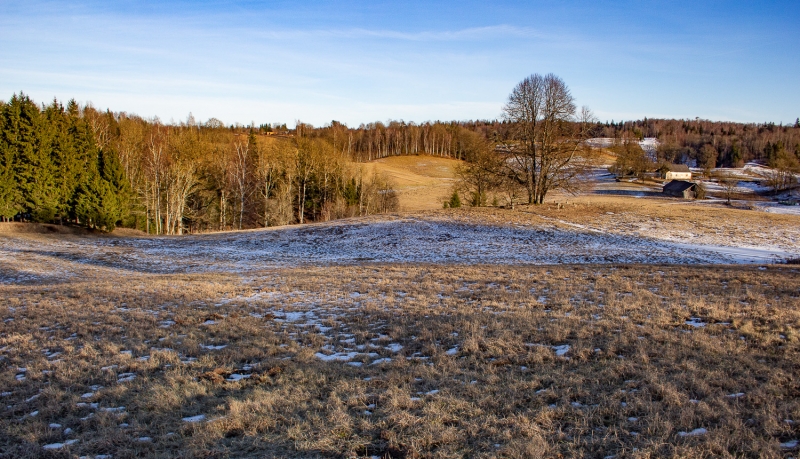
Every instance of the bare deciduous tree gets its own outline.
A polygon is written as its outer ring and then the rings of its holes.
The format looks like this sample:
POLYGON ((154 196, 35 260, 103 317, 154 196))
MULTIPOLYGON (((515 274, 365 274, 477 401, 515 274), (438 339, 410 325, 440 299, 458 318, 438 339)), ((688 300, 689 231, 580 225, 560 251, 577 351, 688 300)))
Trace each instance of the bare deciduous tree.
POLYGON ((736 189, 738 184, 738 180, 734 177, 730 175, 725 175, 720 177, 718 181, 723 190, 723 192, 726 198, 726 202, 729 206, 731 203, 731 199, 736 189))
POLYGON ((529 204, 541 204, 549 190, 559 188, 570 190, 577 184, 576 180, 584 172, 589 153, 588 148, 582 152, 582 141, 588 138, 589 125, 594 121, 591 113, 585 106, 578 115, 574 99, 563 80, 552 74, 545 75, 533 74, 522 81, 514 88, 503 110, 505 118, 516 126, 516 136, 519 146, 512 149, 516 171, 516 179, 527 188, 529 204))
POLYGON ((316 171, 318 165, 317 162, 318 157, 317 150, 319 146, 318 142, 304 138, 298 138, 297 143, 298 147, 294 159, 294 169, 297 191, 297 215, 298 223, 303 224, 305 220, 305 209, 307 194, 307 190, 313 175, 316 171))
POLYGON ((494 146, 476 133, 471 132, 461 141, 465 143, 461 148, 465 155, 465 162, 456 167, 457 187, 468 195, 470 206, 483 206, 487 204, 488 194, 497 190, 504 178, 507 171, 503 157, 494 151, 494 146))
POLYGON ((773 168, 767 175, 767 183, 774 189, 775 193, 789 189, 797 182, 797 174, 800 173, 800 159, 781 145, 777 148, 772 158, 768 161, 768 165, 773 168))
POLYGON ((146 229, 149 234, 151 232, 150 225, 151 219, 153 222, 155 234, 162 234, 161 215, 161 194, 163 178, 165 166, 165 130, 156 124, 150 135, 145 158, 145 186, 142 190, 144 200, 146 204, 146 229))
POLYGON ((279 182, 282 177, 282 170, 285 169, 284 163, 286 162, 285 143, 270 142, 266 145, 260 146, 257 153, 257 163, 255 169, 256 180, 258 184, 259 194, 262 199, 263 212, 262 219, 264 227, 269 226, 270 220, 270 199, 276 192, 279 182))
POLYGON ((234 145, 234 150, 232 166, 229 171, 231 175, 231 180, 238 203, 238 229, 241 230, 244 216, 246 201, 250 195, 251 191, 251 184, 249 172, 251 167, 250 160, 249 144, 238 140, 234 145))

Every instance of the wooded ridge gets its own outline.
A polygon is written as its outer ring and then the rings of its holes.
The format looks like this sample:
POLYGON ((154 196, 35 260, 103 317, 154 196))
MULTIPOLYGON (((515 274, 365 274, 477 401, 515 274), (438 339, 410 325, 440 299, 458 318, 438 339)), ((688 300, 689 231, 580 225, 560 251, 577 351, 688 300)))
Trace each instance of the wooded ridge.
MULTIPOLYGON (((286 125, 228 126, 214 118, 199 124, 190 115, 185 122, 169 124, 121 112, 102 111, 70 101, 65 106, 57 101, 41 106, 22 93, 0 104, 0 219, 45 222, 69 222, 109 231, 120 225, 156 234, 165 234, 249 228, 309 222, 396 210, 397 198, 390 181, 380 176, 366 174, 360 163, 391 156, 427 154, 465 160, 468 165, 488 161, 481 153, 488 145, 493 149, 521 144, 519 123, 513 120, 432 122, 420 123, 397 121, 371 123, 352 128, 336 121, 318 128, 298 121, 295 129, 286 129, 286 125)), ((638 121, 583 124, 586 136, 624 139, 659 138, 658 159, 668 162, 695 162, 713 167, 737 166, 756 159, 772 164, 800 161, 800 119, 794 125, 752 124, 698 120, 645 119, 638 121)), ((560 120, 566 126, 579 121, 560 120)))

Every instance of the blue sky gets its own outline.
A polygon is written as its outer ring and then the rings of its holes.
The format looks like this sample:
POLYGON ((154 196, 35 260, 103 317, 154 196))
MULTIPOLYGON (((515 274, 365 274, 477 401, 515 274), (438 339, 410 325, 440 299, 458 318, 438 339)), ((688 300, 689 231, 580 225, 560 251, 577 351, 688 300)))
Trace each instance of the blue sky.
POLYGON ((39 102, 74 99, 100 108, 159 117, 165 122, 185 120, 190 111, 200 122, 214 116, 227 124, 304 121, 319 126, 336 119, 352 126, 377 120, 402 119, 408 121, 486 119, 500 118, 503 104, 514 85, 530 73, 554 73, 566 81, 579 105, 587 105, 603 121, 657 117, 788 123, 800 116, 800 10, 796 2, 678 1, 559 2, 447 1, 406 2, 354 1, 322 2, 244 1, 0 1, 0 97, 6 100, 21 90, 39 102))

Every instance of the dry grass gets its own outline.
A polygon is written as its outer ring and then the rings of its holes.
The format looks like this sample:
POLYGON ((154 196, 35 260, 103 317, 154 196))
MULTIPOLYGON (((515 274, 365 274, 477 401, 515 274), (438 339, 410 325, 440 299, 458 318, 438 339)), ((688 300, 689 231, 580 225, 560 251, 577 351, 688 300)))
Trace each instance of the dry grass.
POLYGON ((64 235, 86 235, 90 234, 101 235, 101 232, 93 232, 85 228, 76 226, 33 223, 9 222, 0 222, 0 235, 33 234, 64 235))
POLYGON ((400 209, 408 211, 435 209, 441 209, 444 201, 450 196, 455 175, 455 168, 461 162, 454 159, 423 155, 418 156, 403 156, 383 158, 363 165, 367 171, 373 172, 384 175, 390 179, 398 193, 400 209))
POLYGON ((367 265, 281 269, 238 275, 148 275, 99 271, 95 277, 72 282, 0 286, 0 384, 3 409, 0 419, 0 456, 20 458, 93 456, 112 453, 113 457, 606 457, 781 457, 795 454, 779 445, 800 437, 800 422, 798 270, 792 266, 749 267, 615 266, 552 266, 544 267, 367 265), (345 352, 363 352, 352 358, 363 366, 319 359, 314 353, 345 352), (79 441, 52 452, 41 447, 70 439, 79 441), (700 427, 708 430, 703 436, 680 436, 700 427), (203 422, 184 422, 182 418, 204 414, 203 422), (550 346, 571 346, 561 357, 550 346), (233 374, 250 374, 250 378, 229 382, 233 374), (291 313, 314 311, 293 322, 291 313), (392 361, 369 366, 381 357, 392 361))

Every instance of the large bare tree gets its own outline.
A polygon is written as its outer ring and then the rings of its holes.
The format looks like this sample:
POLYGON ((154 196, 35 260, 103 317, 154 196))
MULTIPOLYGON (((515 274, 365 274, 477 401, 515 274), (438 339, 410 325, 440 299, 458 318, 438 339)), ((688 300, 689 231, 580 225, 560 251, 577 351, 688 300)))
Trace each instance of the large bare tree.
POLYGON ((585 106, 578 114, 573 96, 562 79, 552 74, 545 75, 533 74, 522 81, 514 88, 504 108, 504 117, 514 125, 516 139, 519 143, 512 148, 516 179, 527 188, 528 204, 541 204, 549 190, 560 188, 568 190, 574 189, 587 164, 589 149, 582 149, 583 141, 588 137, 590 125, 593 121, 591 113, 585 106))

